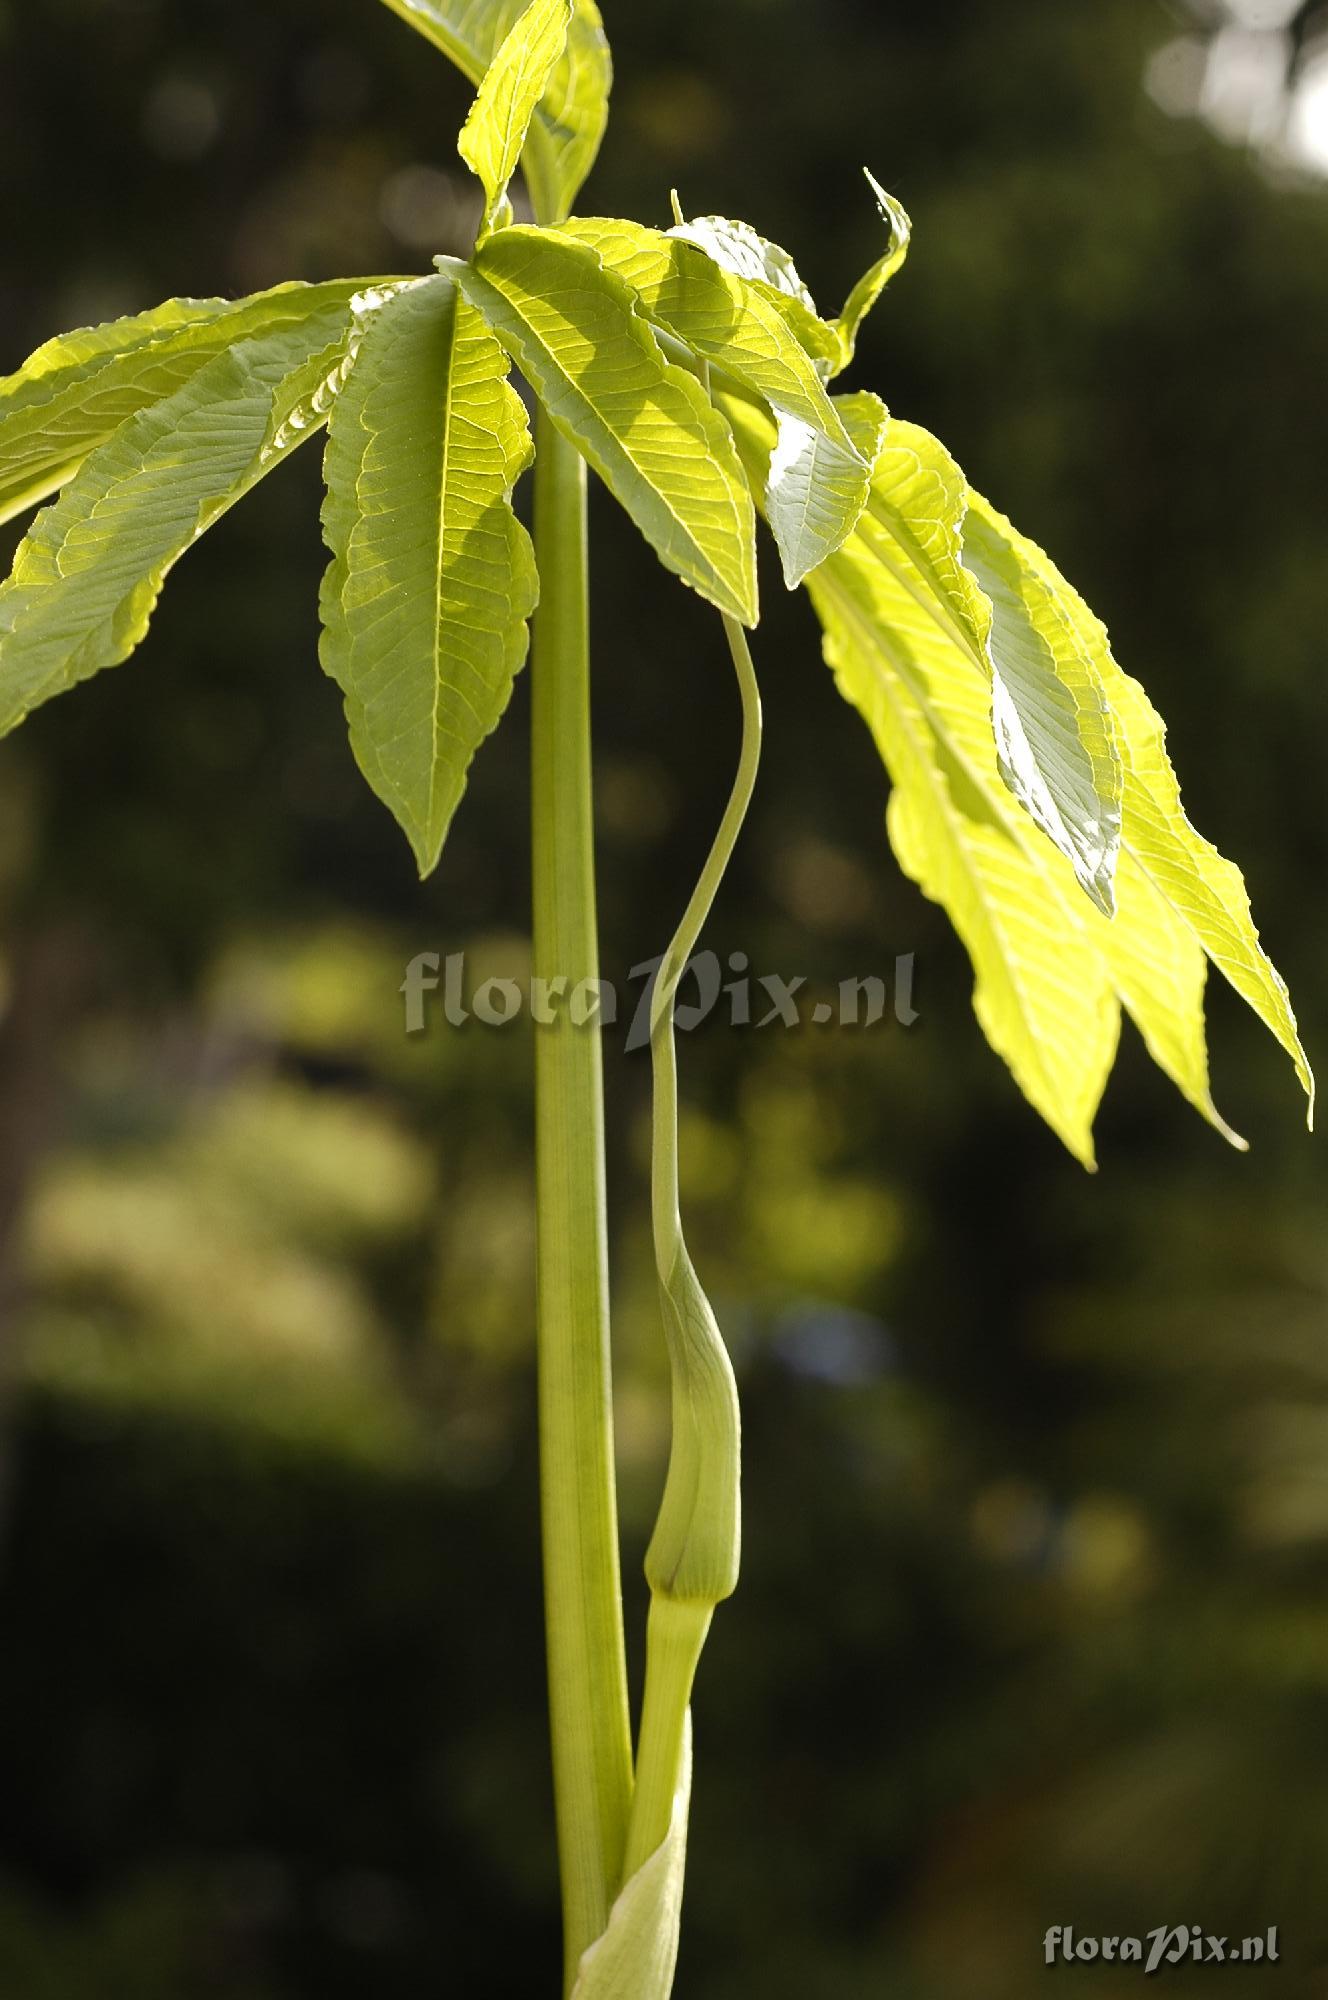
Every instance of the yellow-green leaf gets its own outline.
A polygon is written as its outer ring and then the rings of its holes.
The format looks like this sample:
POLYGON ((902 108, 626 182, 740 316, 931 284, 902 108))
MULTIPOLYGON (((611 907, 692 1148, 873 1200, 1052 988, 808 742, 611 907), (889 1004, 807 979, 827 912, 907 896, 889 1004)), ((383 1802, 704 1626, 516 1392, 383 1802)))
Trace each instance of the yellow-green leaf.
POLYGON ((592 218, 569 221, 558 235, 591 246, 605 266, 632 287, 646 316, 685 343, 695 354, 762 399, 779 418, 780 440, 770 462, 765 509, 780 551, 786 582, 791 589, 841 545, 866 503, 874 454, 863 456, 830 397, 810 356, 795 336, 786 317, 788 299, 723 267, 681 230, 665 234, 615 219, 592 218))
POLYGON ((977 579, 992 609, 987 648, 993 667, 993 723, 1002 775, 1031 817, 1070 860, 1081 883, 1108 916, 1114 908, 1114 882, 1120 845, 1123 774, 1097 654, 1087 646, 1055 593, 1006 540, 994 533, 987 517, 970 507, 963 521, 962 558, 965 569, 977 579))
POLYGON ((453 275, 531 382, 553 422, 598 472, 669 568, 721 610, 751 626, 758 616, 753 507, 730 432, 693 375, 667 361, 628 284, 606 268, 591 246, 536 229, 513 227, 496 232, 480 247, 471 266, 440 259, 440 267, 453 275))
POLYGON ((458 139, 459 154, 484 185, 486 199, 480 234, 486 235, 509 208, 506 194, 523 152, 531 123, 546 92, 554 68, 564 52, 573 11, 572 0, 532 0, 499 47, 482 80, 476 100, 458 139))
POLYGON ((1088 925, 1094 914, 1053 849, 1026 820, 998 778, 992 746, 989 689, 983 675, 960 649, 938 644, 935 621, 863 538, 857 534, 808 584, 825 632, 826 654, 842 693, 864 715, 893 783, 887 816, 891 841, 904 872, 947 911, 974 964, 974 1008, 988 1041, 1007 1063, 1023 1093, 1082 1162, 1093 1160, 1092 1123, 1118 1045, 1119 1009, 1088 925))
POLYGON ((57 491, 90 453, 136 412, 175 393, 227 346, 309 320, 328 307, 346 310, 366 280, 310 286, 293 283, 235 302, 219 299, 170 301, 146 313, 61 335, 36 351, 15 374, 0 380, 0 522, 10 519, 57 491))
POLYGON ((83 461, 56 503, 40 513, 16 554, 12 575, 0 589, 0 735, 53 695, 126 658, 143 638, 166 574, 209 526, 321 422, 345 372, 350 312, 337 302, 303 320, 213 355, 175 393, 129 417, 83 461))
POLYGON ((821 319, 810 292, 803 282, 789 253, 761 236, 745 222, 712 215, 681 221, 668 233, 699 248, 721 268, 757 287, 781 315, 824 381, 835 372, 841 361, 842 341, 838 327, 821 319))
POLYGON ((1111 709, 1124 764, 1122 847, 1183 931, 1187 931, 1278 1040, 1296 1067, 1312 1112, 1314 1085, 1285 984, 1260 945, 1241 871, 1198 834, 1184 813, 1177 780, 1166 753, 1164 724, 1138 682, 1123 672, 1114 659, 1106 630, 1037 544, 1020 535, 990 503, 972 494, 972 513, 1046 591, 1078 647, 1093 661, 1111 709))
POLYGON ((861 324, 878 299, 889 281, 903 265, 907 257, 911 236, 911 221, 903 207, 881 187, 868 170, 863 171, 876 199, 878 210, 889 231, 886 251, 868 270, 853 288, 835 325, 839 350, 833 373, 841 372, 852 361, 861 324))
POLYGON ((367 316, 351 375, 333 411, 326 456, 325 537, 333 554, 323 590, 323 665, 345 692, 352 746, 362 771, 407 833, 423 875, 435 866, 475 752, 500 720, 527 649, 527 625, 538 596, 533 550, 510 505, 513 487, 533 455, 524 408, 507 381, 508 358, 449 278, 438 277, 407 287, 367 316))
MULTIPOLYGON (((970 493, 967 525, 1042 588, 1095 670, 1109 705, 1123 770, 1122 827, 1114 916, 1109 918, 1078 893, 1068 862, 1043 837, 995 772, 987 679, 969 646, 945 642, 918 582, 882 537, 875 509, 809 584, 841 690, 869 723, 893 783, 887 816, 891 839, 904 870, 948 912, 973 961, 978 1020, 1027 1097, 1080 1160, 1092 1164, 1092 1120, 1113 1059, 1122 1004, 1135 1020, 1154 1059, 1202 1114, 1234 1144, 1244 1144, 1217 1113, 1210 1094, 1204 1015, 1205 977, 1211 957, 1291 1053, 1307 1090, 1313 1089, 1284 987, 1259 946, 1240 873, 1197 835, 1183 814, 1157 714, 1112 658, 1103 630, 1051 562, 977 495, 970 493)), ((754 482, 774 441, 773 427, 751 404, 725 399, 754 482)), ((1029 613, 1016 592, 998 591, 993 608, 996 647, 1009 647, 1008 623, 1024 627, 1029 613)))
POLYGON ((1121 772, 1102 689, 1093 664, 1036 579, 1028 577, 979 531, 971 561, 967 537, 968 487, 957 464, 937 441, 918 426, 894 420, 886 432, 861 530, 878 563, 932 624, 934 649, 957 651, 988 680, 997 768, 1013 795, 1073 867, 1081 886, 1098 906, 1109 911, 1119 840, 1121 772), (986 582, 1002 601, 999 621, 986 582))
MULTIPOLYGON (((596 0, 577 0, 563 53, 555 65, 530 127, 522 163, 537 218, 544 223, 563 221, 596 159, 607 121, 613 67, 596 0)), ((496 54, 526 8, 529 0, 384 0, 396 13, 421 33, 478 88, 496 54)))

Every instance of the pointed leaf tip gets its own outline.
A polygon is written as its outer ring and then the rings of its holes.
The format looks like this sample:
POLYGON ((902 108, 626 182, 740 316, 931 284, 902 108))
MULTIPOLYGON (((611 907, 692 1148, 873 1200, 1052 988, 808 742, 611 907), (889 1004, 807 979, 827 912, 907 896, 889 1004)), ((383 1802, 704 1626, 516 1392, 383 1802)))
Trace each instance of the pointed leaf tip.
POLYGON ((367 311, 353 372, 333 417, 326 458, 325 539, 333 555, 322 592, 323 666, 343 690, 354 755, 370 784, 407 833, 422 877, 435 867, 477 748, 500 721, 527 649, 526 623, 539 589, 529 537, 512 512, 509 496, 532 454, 524 406, 509 385, 506 356, 448 275, 424 280, 367 311))
MULTIPOLYGON (((607 123, 613 66, 596 0, 575 0, 565 47, 554 64, 530 124, 522 164, 536 215, 545 222, 564 219, 595 162, 607 123)), ((384 0, 387 5, 438 49, 478 88, 504 42, 528 8, 528 0, 384 0)))
POLYGON ((876 200, 878 210, 890 233, 885 252, 868 270, 853 288, 835 325, 839 349, 834 370, 837 375, 853 360, 859 328, 890 280, 907 260, 913 226, 906 210, 880 184, 868 169, 864 168, 864 174, 876 200))
POLYGON ((486 199, 480 230, 481 239, 511 215, 508 190, 554 70, 563 55, 573 15, 573 0, 531 0, 502 42, 486 70, 473 105, 458 140, 458 153, 483 184, 486 199))

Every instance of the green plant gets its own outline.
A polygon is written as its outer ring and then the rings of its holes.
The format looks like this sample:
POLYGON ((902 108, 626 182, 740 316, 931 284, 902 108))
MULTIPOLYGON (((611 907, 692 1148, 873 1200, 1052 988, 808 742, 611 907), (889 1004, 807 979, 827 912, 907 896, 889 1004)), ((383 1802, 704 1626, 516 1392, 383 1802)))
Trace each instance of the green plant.
POLYGON ((344 691, 352 744, 366 778, 403 825, 423 874, 436 864, 474 752, 502 716, 533 618, 534 973, 572 985, 596 977, 587 636, 586 464, 599 473, 670 568, 720 612, 738 676, 744 725, 740 773, 711 858, 662 966, 651 1003, 656 1099, 652 1183, 662 1310, 674 1381, 674 1451, 648 1565, 652 1594, 643 1715, 633 1755, 624 1664, 613 1485, 599 1037, 563 1013, 537 1036, 540 1395, 550 1686, 567 1951, 565 1987, 586 1999, 667 1994, 677 1943, 690 1764, 688 1712, 693 1676, 714 1608, 737 1582, 738 1406, 727 1358, 680 1232, 672 998, 740 825, 755 776, 760 708, 744 631, 756 623, 755 513, 766 514, 789 586, 806 581, 841 690, 869 722, 891 777, 890 836, 903 868, 948 911, 975 962, 978 1019, 1026 1095, 1083 1162, 1125 1005, 1162 1068, 1221 1131, 1208 1086, 1202 991, 1210 958, 1263 1018, 1311 1085, 1284 989, 1259 947, 1240 877, 1185 820, 1154 711, 1113 662, 1103 630, 1046 558, 970 488, 942 446, 868 394, 832 395, 863 320, 907 255, 908 218, 873 182, 888 244, 834 321, 821 317, 787 255, 740 223, 705 217, 660 231, 619 220, 568 220, 604 130, 611 71, 593 0, 387 0, 478 85, 460 149, 484 188, 483 221, 471 260, 440 259, 434 276, 284 287, 239 303, 186 301, 52 342, 0 386, 0 519, 60 495, 33 523, 0 596, 0 728, 135 648, 169 568, 205 528, 304 439, 328 426, 323 664, 344 691), (507 192, 521 158, 537 226, 515 225, 507 192), (534 457, 534 547, 510 502, 534 457), (537 402, 534 443, 507 371, 516 362, 537 402))

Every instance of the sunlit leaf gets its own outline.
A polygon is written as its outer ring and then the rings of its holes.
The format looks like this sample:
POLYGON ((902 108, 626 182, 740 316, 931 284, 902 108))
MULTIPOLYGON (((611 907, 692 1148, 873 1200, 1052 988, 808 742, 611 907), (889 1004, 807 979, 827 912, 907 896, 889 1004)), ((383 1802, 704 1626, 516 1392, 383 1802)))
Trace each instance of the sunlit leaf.
POLYGON ((498 231, 482 245, 472 266, 440 259, 440 267, 454 276, 539 394, 553 422, 599 473, 668 567, 720 609, 748 624, 756 623, 757 603, 753 508, 731 435, 693 375, 666 360, 627 283, 606 269, 592 247, 539 230, 515 227, 498 231))
POLYGON ((583 1955, 570 2000, 669 2000, 677 1960, 685 1867, 692 1764, 690 1715, 685 1726, 682 1762, 670 1826, 665 1840, 624 1885, 613 1905, 606 1931, 583 1955))
POLYGON ((763 291, 825 379, 839 367, 842 349, 839 329, 819 317, 814 300, 802 280, 789 253, 764 238, 744 222, 716 216, 705 216, 680 222, 668 233, 701 249, 718 266, 763 291))
POLYGON ((871 496, 859 529, 897 597, 910 599, 914 614, 930 624, 932 646, 941 657, 954 650, 989 682, 996 765, 1013 795, 1070 862, 1083 888, 1099 906, 1109 911, 1119 838, 1121 772, 1095 662, 1066 627, 1039 580, 1026 574, 1007 552, 980 542, 985 571, 969 560, 965 534, 969 491, 961 471, 940 444, 919 426, 892 421, 877 459, 871 496), (1003 616, 997 622, 984 579, 1001 596, 1003 616))
POLYGON ((619 220, 595 218, 570 221, 558 235, 591 246, 606 267, 629 283, 647 317, 679 338, 698 356, 764 400, 780 419, 780 446, 771 459, 767 495, 767 511, 790 589, 844 542, 866 502, 879 425, 868 456, 864 457, 785 316, 786 298, 772 299, 769 286, 734 274, 679 232, 664 234, 619 220))
POLYGON ((859 427, 860 453, 850 459, 821 432, 785 411, 777 411, 778 433, 766 480, 765 512, 780 553, 786 583, 791 590, 837 551, 859 520, 870 494, 872 470, 883 444, 888 421, 887 409, 876 397, 864 394, 860 403, 870 419, 859 427))
POLYGON ((991 736, 989 682, 964 649, 940 643, 932 615, 861 535, 856 534, 807 586, 825 631, 826 655, 842 692, 867 721, 893 782, 887 815, 891 841, 902 867, 930 898, 942 904, 970 954, 975 974, 974 1007, 983 1030, 1026 1096, 1079 1159, 1092 1163, 1092 1121, 1114 1058, 1118 1035, 1119 1009, 1088 927, 1094 913, 1058 856, 1018 808, 997 774, 991 736))
POLYGON ((365 280, 309 286, 291 283, 240 301, 175 299, 143 314, 66 334, 39 348, 16 374, 0 380, 0 521, 7 520, 56 492, 91 452, 137 411, 174 393, 228 345, 305 321, 328 307, 346 309, 365 280))
POLYGON ((510 508, 511 490, 532 456, 525 409, 507 381, 508 358, 449 277, 438 277, 410 286, 367 315, 350 379, 334 407, 326 456, 325 537, 333 553, 322 596, 324 666, 345 692, 352 746, 364 775, 407 832, 423 875, 435 866, 477 747, 498 723, 526 653, 528 618, 539 595, 530 540, 510 508))
POLYGON ((12 575, 0 589, 0 735, 53 695, 126 658, 142 639, 165 577, 176 561, 211 524, 322 421, 344 374, 350 329, 350 311, 334 304, 297 323, 215 354, 174 394, 135 413, 83 461, 57 502, 41 513, 18 550, 12 575))
POLYGON ((506 194, 521 157, 531 123, 546 92, 553 69, 564 52, 573 11, 572 0, 531 0, 497 51, 485 73, 475 103, 458 139, 458 152, 483 184, 486 198, 480 233, 486 235, 504 213, 511 214, 506 194))
POLYGON ((965 512, 962 533, 962 564, 978 581, 992 610, 987 649, 993 665, 993 724, 1002 776, 1037 824, 1070 860, 1081 883, 1109 915, 1114 907, 1114 882, 1120 845, 1123 778, 1097 652, 1087 645, 1042 576, 975 511, 965 512))
POLYGON ((869 269, 853 288, 835 326, 839 342, 839 354, 834 373, 841 372, 852 361, 861 324, 889 282, 906 260, 911 236, 911 221, 903 207, 882 188, 869 171, 864 170, 882 218, 890 232, 886 251, 869 269))
MULTIPOLYGON (((1183 816, 1157 718, 1140 689, 1114 664, 1103 630, 1047 558, 978 496, 970 493, 968 521, 988 551, 1041 585, 1095 669, 1109 704, 1123 766, 1122 831, 1114 916, 1108 918, 1078 892, 1068 861, 1051 847, 997 775, 992 747, 989 682, 970 646, 943 643, 916 581, 882 538, 875 505, 839 554, 808 580, 838 684, 871 728, 893 783, 888 812, 890 838, 903 868, 949 915, 975 966, 974 1006, 984 1031, 1030 1101, 1080 1160, 1092 1163, 1092 1120, 1113 1060, 1121 1005, 1133 1016, 1156 1062, 1215 1127, 1239 1145, 1210 1096, 1203 1008, 1207 959, 1218 965, 1292 1055, 1307 1090, 1312 1087, 1283 985, 1259 947, 1240 873, 1197 835, 1183 816)), ((726 405, 755 479, 774 440, 773 426, 751 405, 728 399, 726 405)), ((994 644, 1004 654, 1027 628, 1028 610, 1015 594, 1001 590, 993 602, 994 644)))
POLYGON ((1184 813, 1176 778, 1166 753, 1164 725, 1139 683, 1123 672, 1113 658, 1105 629, 1040 548, 1017 532, 990 503, 972 494, 972 515, 1045 589, 1075 641, 1094 662, 1112 712, 1125 766, 1122 847, 1173 915, 1270 1030, 1292 1060, 1313 1108, 1313 1082, 1284 983, 1261 947, 1241 871, 1198 834, 1184 813))
MULTIPOLYGON (((538 220, 548 223, 563 221, 596 159, 607 121, 612 65, 596 0, 576 0, 564 51, 555 66, 530 128, 522 164, 538 220)), ((529 0, 384 0, 388 5, 446 55, 477 88, 502 44, 526 8, 529 0)))

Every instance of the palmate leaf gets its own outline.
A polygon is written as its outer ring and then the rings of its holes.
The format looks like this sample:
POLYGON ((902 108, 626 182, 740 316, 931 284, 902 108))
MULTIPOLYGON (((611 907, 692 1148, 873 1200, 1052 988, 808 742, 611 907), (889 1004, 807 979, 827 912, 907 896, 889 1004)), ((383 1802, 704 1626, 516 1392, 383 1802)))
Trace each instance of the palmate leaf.
POLYGON ((591 246, 536 229, 513 227, 496 232, 479 249, 471 266, 440 258, 438 268, 453 277, 521 368, 554 423, 597 471, 669 568, 721 610, 748 625, 756 623, 757 601, 753 507, 731 434, 693 375, 667 361, 628 284, 605 267, 591 246))
MULTIPOLYGON (((598 154, 607 121, 613 67, 596 0, 576 0, 564 51, 555 65, 530 127, 522 164, 535 212, 541 222, 555 223, 565 219, 598 154)), ((528 0, 384 0, 396 13, 420 32, 477 86, 528 4, 528 0)))
POLYGON ((791 588, 843 543, 867 501, 873 455, 864 455, 823 386, 819 373, 783 315, 787 299, 771 300, 768 289, 726 269, 686 235, 665 234, 615 219, 577 218, 555 233, 558 237, 590 246, 606 267, 629 284, 646 317, 684 342, 698 357, 763 399, 779 421, 780 443, 770 462, 765 508, 780 551, 786 581, 791 588))
POLYGON ((449 277, 439 276, 410 286, 367 315, 354 368, 333 412, 326 455, 325 538, 334 555, 323 587, 323 665, 345 692, 352 747, 366 778, 407 832, 422 875, 435 866, 475 750, 500 719, 525 656, 528 618, 539 595, 531 541, 511 510, 510 493, 532 455, 524 407, 507 382, 508 358, 449 277))
POLYGON ((143 314, 62 335, 37 350, 18 372, 0 381, 0 522, 10 519, 59 489, 87 455, 139 410, 174 393, 228 345, 306 321, 327 308, 349 311, 350 302, 365 280, 317 285, 290 284, 238 301, 176 299, 143 314))
MULTIPOLYGON (((1227 975, 1291 1055, 1308 1092, 1313 1088, 1282 983, 1260 949, 1240 873, 1202 840, 1185 821, 1155 712, 1111 657, 1104 631, 1046 557, 976 495, 969 495, 970 523, 981 526, 989 558, 1023 575, 1023 589, 998 592, 993 609, 997 646, 1027 645, 1030 600, 1065 621, 1077 650, 1092 658, 1112 709, 1125 776, 1115 916, 1108 918, 1079 894, 1069 867, 1001 784, 993 764, 989 685, 966 648, 938 644, 936 621, 914 593, 900 588, 896 564, 883 554, 874 509, 836 557, 808 580, 840 689, 865 717, 893 781, 888 820, 892 844, 905 871, 946 910, 974 962, 976 1011, 985 1033, 1027 1097, 1078 1158, 1092 1164, 1092 1121, 1116 1051, 1121 1004, 1136 1021, 1155 1060, 1206 1118, 1238 1144, 1211 1102, 1202 999, 1209 958, 1227 975)), ((771 446, 769 423, 734 405, 731 412, 748 455, 771 446)))
POLYGON ((349 310, 337 303, 294 323, 214 355, 175 393, 129 418, 83 462, 55 503, 40 514, 18 551, 11 576, 0 589, 0 735, 8 732, 36 706, 94 673, 124 660, 144 636, 165 576, 178 559, 213 522, 320 424, 344 374, 351 331, 349 310))
POLYGON ((553 70, 564 52, 573 11, 572 0, 532 0, 497 51, 482 80, 475 103, 458 139, 458 151, 485 188, 485 206, 479 233, 482 239, 503 215, 511 219, 507 194, 525 146, 530 125, 546 92, 553 70))

